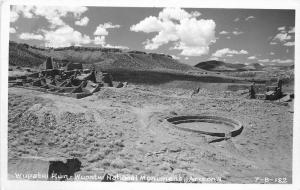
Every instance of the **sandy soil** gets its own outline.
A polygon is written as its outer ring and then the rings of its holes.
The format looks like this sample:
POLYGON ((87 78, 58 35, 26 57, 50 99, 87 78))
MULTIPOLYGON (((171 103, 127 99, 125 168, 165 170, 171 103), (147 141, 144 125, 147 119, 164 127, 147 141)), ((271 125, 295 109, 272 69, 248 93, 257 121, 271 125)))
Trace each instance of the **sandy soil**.
POLYGON ((265 183, 257 178, 286 178, 288 183, 292 183, 292 158, 293 118, 292 103, 277 103, 259 100, 250 100, 236 92, 213 92, 203 89, 196 95, 190 98, 191 91, 180 89, 162 89, 158 87, 130 86, 121 89, 111 88, 105 88, 91 96, 83 99, 76 99, 68 97, 52 95, 20 88, 9 88, 9 122, 8 129, 9 151, 9 158, 18 158, 28 156, 70 158, 75 156, 83 162, 82 173, 119 174, 145 175, 158 177, 179 175, 188 178, 215 177, 222 180, 216 183, 265 183), (244 129, 240 135, 225 141, 210 143, 215 137, 182 131, 169 127, 164 119, 170 116, 200 114, 222 116, 238 120, 243 124, 244 129))

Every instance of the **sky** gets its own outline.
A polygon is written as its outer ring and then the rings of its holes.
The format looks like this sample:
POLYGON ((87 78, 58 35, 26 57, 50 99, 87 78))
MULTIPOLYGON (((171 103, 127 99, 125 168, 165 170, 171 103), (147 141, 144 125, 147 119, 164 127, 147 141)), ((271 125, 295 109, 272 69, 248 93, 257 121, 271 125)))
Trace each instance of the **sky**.
POLYGON ((194 65, 200 62, 210 60, 218 60, 236 64, 240 63, 244 64, 257 63, 268 65, 294 65, 295 15, 295 10, 257 9, 216 9, 165 7, 147 8, 137 7, 133 8, 127 7, 57 7, 25 6, 19 5, 11 6, 10 19, 10 40, 42 47, 65 47, 73 45, 80 46, 99 47, 118 48, 156 53, 162 53, 170 55, 175 59, 185 64, 194 65))

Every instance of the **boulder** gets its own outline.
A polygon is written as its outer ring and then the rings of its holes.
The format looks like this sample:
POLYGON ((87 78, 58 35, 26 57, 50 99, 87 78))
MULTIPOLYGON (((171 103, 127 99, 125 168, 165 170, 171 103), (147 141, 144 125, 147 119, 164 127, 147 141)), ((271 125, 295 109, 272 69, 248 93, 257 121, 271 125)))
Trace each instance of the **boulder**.
POLYGON ((102 84, 97 84, 90 81, 88 81, 85 87, 85 91, 86 90, 90 93, 94 93, 100 91, 100 88, 104 85, 102 84))
POLYGON ((291 94, 288 94, 283 97, 284 98, 279 99, 279 102, 287 102, 292 101, 292 99, 290 95, 291 94))
POLYGON ((119 82, 116 87, 116 88, 120 88, 124 87, 124 84, 121 82, 119 82))

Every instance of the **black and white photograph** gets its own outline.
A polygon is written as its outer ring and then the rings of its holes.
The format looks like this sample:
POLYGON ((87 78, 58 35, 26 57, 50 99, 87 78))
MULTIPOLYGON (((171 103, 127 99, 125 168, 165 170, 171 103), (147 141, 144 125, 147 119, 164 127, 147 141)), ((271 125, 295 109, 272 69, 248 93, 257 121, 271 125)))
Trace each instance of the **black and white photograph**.
POLYGON ((5 67, 7 91, 6 96, 7 111, 5 115, 7 127, 2 127, 7 135, 5 143, 6 149, 7 181, 57 182, 61 183, 78 182, 99 185, 109 182, 178 184, 225 184, 293 184, 295 180, 293 166, 294 158, 293 153, 295 136, 294 129, 295 60, 296 8, 229 8, 168 5, 164 6, 84 6, 70 3, 62 5, 24 4, 9 4, 7 51, 7 62, 1 62, 5 67))

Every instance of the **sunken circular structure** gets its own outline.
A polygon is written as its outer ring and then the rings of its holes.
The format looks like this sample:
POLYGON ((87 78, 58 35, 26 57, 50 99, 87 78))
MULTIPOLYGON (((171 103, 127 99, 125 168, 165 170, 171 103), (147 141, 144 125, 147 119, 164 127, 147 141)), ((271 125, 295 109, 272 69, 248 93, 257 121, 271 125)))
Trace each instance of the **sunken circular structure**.
POLYGON ((168 122, 174 127, 181 130, 199 133, 213 136, 224 137, 234 137, 238 135, 242 132, 243 128, 242 124, 238 121, 231 119, 223 117, 216 116, 200 115, 193 115, 191 116, 178 116, 167 118, 166 119, 167 123, 168 122))

